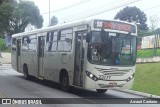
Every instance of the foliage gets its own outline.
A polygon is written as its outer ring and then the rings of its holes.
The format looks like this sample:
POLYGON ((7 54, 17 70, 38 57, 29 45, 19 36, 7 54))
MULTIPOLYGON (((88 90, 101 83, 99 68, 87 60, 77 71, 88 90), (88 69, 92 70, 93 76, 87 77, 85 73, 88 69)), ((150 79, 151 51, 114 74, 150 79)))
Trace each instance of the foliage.
POLYGON ((4 3, 8 3, 15 4, 18 2, 15 0, 0 0, 0 4, 4 3))
POLYGON ((11 53, 11 47, 4 47, 6 48, 2 49, 2 52, 6 52, 11 53))
POLYGON ((40 14, 38 7, 36 6, 35 5, 33 2, 29 1, 23 1, 25 2, 20 2, 13 12, 13 14, 10 21, 9 25, 13 28, 10 29, 14 29, 12 31, 12 33, 16 33, 23 32, 28 24, 32 24, 33 25, 37 28, 41 28, 42 27, 43 19, 41 15, 40 14))
POLYGON ((146 63, 144 64, 137 64, 136 67, 135 79, 133 85, 132 89, 136 91, 144 92, 147 93, 155 95, 160 95, 160 81, 159 83, 160 79, 159 77, 160 73, 159 71, 160 67, 160 63, 146 63))
POLYGON ((33 3, 35 2, 29 1, 22 1, 20 2, 15 4, 7 3, 3 3, 0 7, 0 20, 4 20, 0 22, 0 33, 2 34, 6 32, 11 34, 9 35, 15 34, 13 33, 18 33, 23 32, 28 24, 32 24, 33 25, 37 28, 41 28, 42 26, 43 20, 42 15, 41 17, 38 7, 33 3))
POLYGON ((152 16, 151 15, 150 20, 151 26, 150 27, 153 32, 157 27, 160 20, 156 15, 152 16))
POLYGON ((159 35, 160 33, 160 28, 158 28, 154 31, 157 32, 159 35))
POLYGON ((142 41, 142 37, 153 35, 160 35, 160 28, 155 29, 154 31, 150 30, 144 31, 146 30, 141 30, 138 34, 137 39, 137 43, 140 43, 142 41))
POLYGON ((129 6, 126 7, 122 10, 119 11, 114 18, 114 19, 118 19, 123 21, 134 22, 136 25, 137 23, 138 28, 142 30, 144 30, 148 29, 146 22, 147 22, 147 18, 145 13, 138 8, 134 6, 135 7, 127 7, 129 6))
POLYGON ((53 16, 52 15, 51 22, 51 26, 53 26, 57 24, 58 24, 58 20, 57 17, 53 16))
POLYGON ((137 35, 137 43, 140 43, 142 41, 142 37, 153 35, 155 35, 155 32, 147 30, 148 31, 142 30, 141 29, 137 35))
POLYGON ((4 39, 0 38, 0 50, 2 51, 6 49, 7 47, 6 48, 4 39))
POLYGON ((13 9, 14 11, 14 6, 12 4, 8 3, 3 3, 0 7, 0 21, 1 19, 0 24, 0 32, 1 36, 4 32, 9 32, 10 30, 9 22, 10 18, 12 15, 13 9))

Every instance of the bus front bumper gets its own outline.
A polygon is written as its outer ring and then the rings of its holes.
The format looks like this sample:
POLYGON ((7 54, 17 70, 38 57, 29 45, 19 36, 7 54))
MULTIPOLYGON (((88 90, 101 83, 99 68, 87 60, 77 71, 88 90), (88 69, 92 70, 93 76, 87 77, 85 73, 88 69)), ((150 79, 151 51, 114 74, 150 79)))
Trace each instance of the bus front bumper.
POLYGON ((107 81, 101 80, 95 81, 87 77, 85 83, 84 81, 84 85, 83 85, 85 89, 113 89, 117 88, 124 89, 131 89, 132 87, 132 83, 133 85, 134 78, 133 78, 129 81, 127 82, 126 80, 118 81, 119 80, 115 81, 116 80, 112 81, 111 80, 107 81))

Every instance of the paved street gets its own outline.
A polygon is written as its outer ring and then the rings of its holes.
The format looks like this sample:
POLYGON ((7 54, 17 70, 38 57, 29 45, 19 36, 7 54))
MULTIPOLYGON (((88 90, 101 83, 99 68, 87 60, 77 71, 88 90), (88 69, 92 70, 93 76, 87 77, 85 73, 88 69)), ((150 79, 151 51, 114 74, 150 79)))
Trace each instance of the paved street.
MULTIPOLYGON (((10 65, 3 65, 5 66, 0 66, 0 98, 84 98, 93 97, 106 98, 107 101, 107 98, 144 98, 141 96, 139 96, 126 93, 113 90, 108 90, 105 95, 104 93, 103 95, 97 94, 96 93, 94 90, 90 90, 74 89, 73 92, 69 93, 64 92, 59 88, 60 86, 59 85, 52 82, 47 81, 43 81, 35 79, 27 80, 24 79, 22 74, 19 73, 12 69, 10 65)), ((95 100, 92 101, 88 100, 90 102, 94 104, 82 104, 86 107, 120 107, 120 105, 121 104, 96 104, 97 101, 95 100)), ((76 105, 74 104, 58 104, 54 105, 30 105, 30 107, 52 107, 54 106, 59 107, 63 106, 68 107, 73 106, 71 107, 77 106, 81 107, 82 106, 81 104, 76 105)), ((122 106, 129 107, 127 106, 134 107, 136 106, 141 107, 159 107, 159 105, 157 104, 152 104, 154 105, 148 104, 150 105, 140 104, 133 104, 129 105, 127 104, 123 104, 125 105, 121 105, 122 106)), ((0 107, 28 107, 28 105, 0 105, 0 107)), ((62 102, 63 103, 63 99, 62 102)))

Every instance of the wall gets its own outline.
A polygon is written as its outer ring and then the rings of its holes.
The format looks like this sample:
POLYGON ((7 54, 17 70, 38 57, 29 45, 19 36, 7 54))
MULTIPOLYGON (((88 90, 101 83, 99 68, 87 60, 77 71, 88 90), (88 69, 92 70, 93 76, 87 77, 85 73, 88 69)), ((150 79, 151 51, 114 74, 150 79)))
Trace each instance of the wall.
POLYGON ((7 53, 1 52, 2 58, 2 64, 11 64, 11 53, 7 53))
POLYGON ((160 56, 156 56, 158 57, 148 58, 137 58, 137 62, 136 60, 137 63, 141 63, 154 62, 160 62, 160 56))

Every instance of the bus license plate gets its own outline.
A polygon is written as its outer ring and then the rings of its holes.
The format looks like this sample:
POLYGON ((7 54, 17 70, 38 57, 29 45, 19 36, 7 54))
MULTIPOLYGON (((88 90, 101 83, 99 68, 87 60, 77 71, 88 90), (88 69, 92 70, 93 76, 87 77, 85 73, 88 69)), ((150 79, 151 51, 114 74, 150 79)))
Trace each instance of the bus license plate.
POLYGON ((114 87, 118 86, 117 85, 117 83, 115 82, 111 82, 110 81, 109 86, 114 87))
POLYGON ((102 80, 110 80, 111 76, 101 75, 99 75, 99 79, 102 80))

